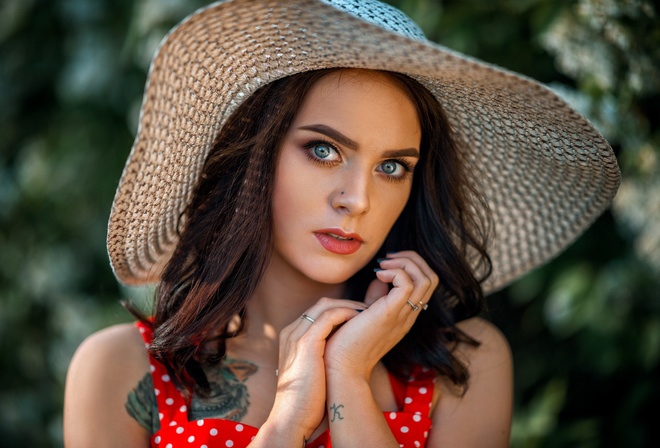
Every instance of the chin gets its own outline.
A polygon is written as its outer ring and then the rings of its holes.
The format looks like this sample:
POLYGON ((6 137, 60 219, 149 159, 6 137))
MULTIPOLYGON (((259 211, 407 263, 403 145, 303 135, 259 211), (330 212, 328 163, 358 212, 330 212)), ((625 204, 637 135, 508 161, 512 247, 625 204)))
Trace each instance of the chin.
POLYGON ((346 282, 368 263, 369 259, 363 263, 348 263, 340 261, 330 261, 319 264, 315 266, 306 266, 306 269, 302 273, 312 280, 320 283, 329 284, 340 284, 346 282))

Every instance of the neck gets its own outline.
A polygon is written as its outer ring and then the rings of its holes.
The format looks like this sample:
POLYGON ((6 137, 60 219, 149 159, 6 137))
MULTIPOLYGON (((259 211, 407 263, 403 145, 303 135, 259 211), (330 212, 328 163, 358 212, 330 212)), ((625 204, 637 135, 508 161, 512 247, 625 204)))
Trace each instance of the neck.
POLYGON ((267 353, 273 365, 277 365, 278 341, 279 334, 282 329, 296 320, 322 297, 343 298, 344 284, 330 284, 320 283, 310 279, 280 260, 275 260, 273 256, 254 294, 247 304, 246 317, 246 325, 242 334, 228 342, 237 353, 251 358, 256 357, 263 359, 267 353))

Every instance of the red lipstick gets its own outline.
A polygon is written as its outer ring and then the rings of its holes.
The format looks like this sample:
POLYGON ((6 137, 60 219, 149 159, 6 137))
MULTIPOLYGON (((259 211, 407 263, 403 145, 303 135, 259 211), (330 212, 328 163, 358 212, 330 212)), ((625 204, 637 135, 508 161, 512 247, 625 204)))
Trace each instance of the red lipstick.
POLYGON ((363 241, 359 235, 355 233, 349 233, 337 228, 331 228, 329 229, 323 229, 315 231, 314 234, 322 247, 330 252, 342 255, 349 255, 357 252, 363 243, 363 241))

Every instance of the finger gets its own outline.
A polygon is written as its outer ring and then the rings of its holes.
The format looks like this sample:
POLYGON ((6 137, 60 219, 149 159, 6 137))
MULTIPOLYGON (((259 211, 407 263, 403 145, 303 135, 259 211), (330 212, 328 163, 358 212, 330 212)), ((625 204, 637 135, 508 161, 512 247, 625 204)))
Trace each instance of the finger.
POLYGON ((294 322, 288 327, 290 333, 294 338, 298 338, 307 331, 312 323, 315 323, 322 314, 330 310, 344 308, 349 310, 366 309, 367 305, 361 302, 344 299, 336 299, 324 297, 306 311, 294 322))
POLYGON ((390 283, 394 286, 389 292, 385 298, 385 302, 391 305, 397 313, 401 311, 408 300, 414 300, 410 298, 415 289, 416 288, 407 272, 400 268, 391 268, 375 272, 378 279, 385 283, 390 283))
POLYGON ((436 273, 431 268, 423 257, 416 252, 409 250, 405 251, 396 252, 392 253, 388 253, 386 259, 392 259, 407 258, 409 259, 419 266, 422 271, 431 279, 433 288, 434 289, 439 285, 439 279, 436 273))
POLYGON ((376 272, 376 274, 381 281, 392 283, 393 287, 384 300, 379 301, 370 308, 376 307, 379 303, 389 304, 388 308, 394 314, 390 315, 397 320, 397 327, 406 331, 412 326, 417 318, 420 314, 418 311, 422 309, 420 288, 415 288, 411 278, 403 269, 396 268, 376 272))
POLYGON ((317 301, 314 305, 309 308, 305 313, 313 317, 317 316, 319 314, 328 309, 346 307, 344 308, 363 309, 367 306, 362 302, 357 301, 353 300, 331 298, 327 297, 323 297, 317 301))
POLYGON ((387 284, 383 282, 376 278, 370 284, 366 292, 365 297, 364 303, 368 306, 372 304, 377 300, 385 296, 389 293, 389 288, 387 284))
POLYGON ((327 338, 336 327, 344 323, 359 314, 356 308, 340 307, 326 309, 315 318, 312 318, 314 322, 304 319, 299 319, 282 330, 279 337, 280 343, 280 369, 285 369, 291 366, 298 359, 303 359, 309 356, 322 356, 327 338))
POLYGON ((316 343, 320 342, 325 343, 325 341, 337 327, 343 324, 358 315, 361 309, 342 307, 338 308, 336 307, 327 309, 322 312, 315 318, 305 319, 298 319, 301 321, 299 325, 289 336, 289 340, 297 340, 303 343, 316 343))
POLYGON ((396 268, 403 269, 410 277, 416 289, 413 291, 411 300, 414 299, 413 303, 417 304, 420 302, 426 303, 430 297, 434 289, 433 280, 422 269, 416 262, 408 258, 403 257, 399 258, 387 259, 381 261, 382 268, 387 269, 392 269, 396 268))

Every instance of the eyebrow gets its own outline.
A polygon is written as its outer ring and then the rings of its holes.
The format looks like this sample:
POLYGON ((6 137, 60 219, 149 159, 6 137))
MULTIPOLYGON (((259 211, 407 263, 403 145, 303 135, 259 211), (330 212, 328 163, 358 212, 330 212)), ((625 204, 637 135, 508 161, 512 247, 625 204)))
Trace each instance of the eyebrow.
MULTIPOLYGON (((315 124, 298 127, 302 130, 307 130, 320 133, 336 141, 343 146, 345 146, 353 150, 357 150, 359 146, 358 143, 334 129, 326 125, 320 124, 315 124)), ((406 148, 404 149, 390 150, 383 152, 383 157, 389 158, 392 157, 411 157, 420 158, 419 151, 415 148, 406 148)))

